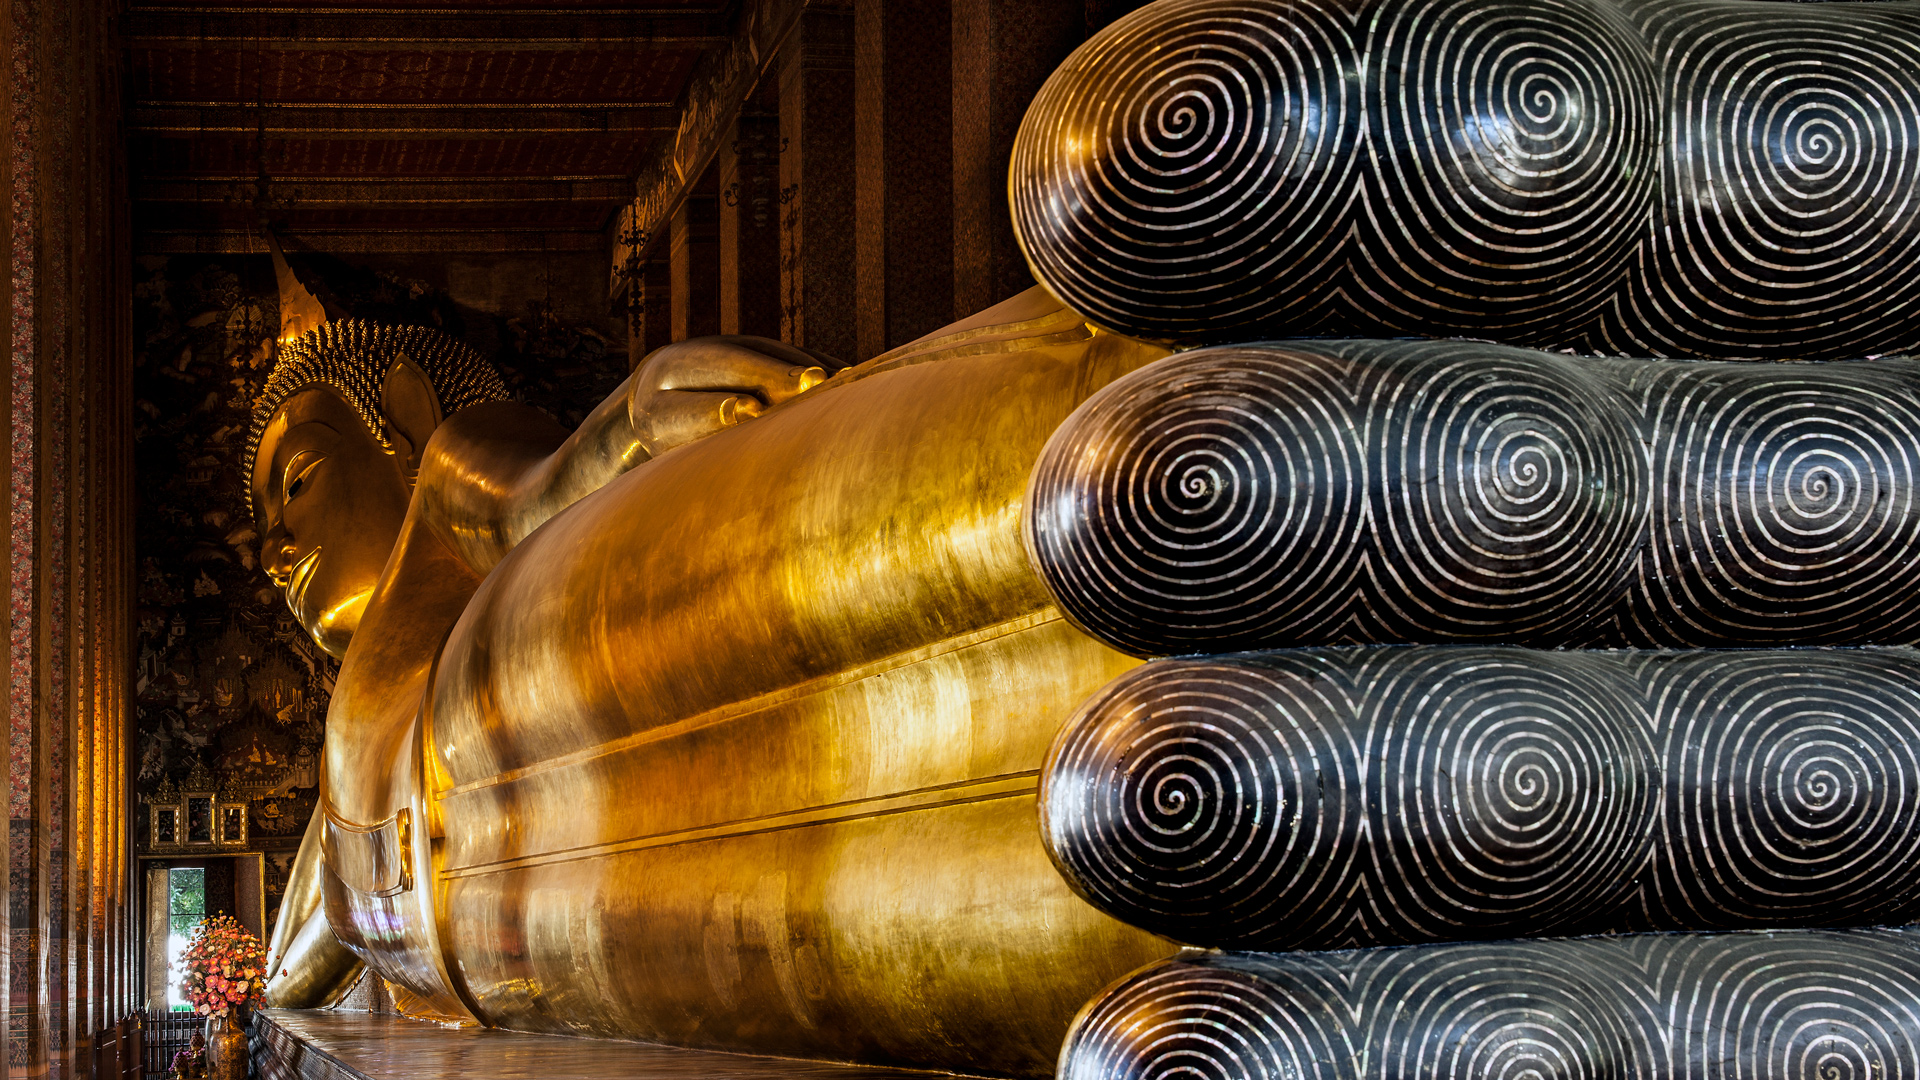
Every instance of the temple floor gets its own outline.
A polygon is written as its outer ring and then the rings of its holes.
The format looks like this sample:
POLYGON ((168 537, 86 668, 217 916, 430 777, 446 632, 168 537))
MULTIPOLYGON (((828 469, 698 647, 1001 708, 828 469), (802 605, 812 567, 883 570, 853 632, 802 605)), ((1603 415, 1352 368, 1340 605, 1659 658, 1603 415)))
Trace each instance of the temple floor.
POLYGON ((643 1080, 929 1080, 954 1074, 751 1056, 614 1041, 572 1038, 483 1029, 448 1029, 390 1014, 309 1010, 266 1010, 256 1014, 252 1054, 260 1080, 428 1080, 482 1076, 503 1080, 593 1080, 613 1076, 643 1080))

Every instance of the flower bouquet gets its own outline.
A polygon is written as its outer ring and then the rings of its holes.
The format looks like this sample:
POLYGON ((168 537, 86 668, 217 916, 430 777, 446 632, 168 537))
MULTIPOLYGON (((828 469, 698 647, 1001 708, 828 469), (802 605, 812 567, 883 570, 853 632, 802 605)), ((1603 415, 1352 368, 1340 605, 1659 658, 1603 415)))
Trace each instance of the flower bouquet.
POLYGON ((238 1006, 254 1007, 261 1002, 267 978, 267 959, 265 949, 256 937, 231 916, 221 915, 202 921, 178 962, 183 984, 182 994, 200 1015, 219 1019, 238 1006))
POLYGON ((247 1038, 237 1016, 240 1007, 254 1007, 262 1002, 268 971, 266 951, 256 937, 232 917, 223 915, 204 920, 196 929, 177 966, 182 978, 182 995, 208 1023, 204 1068, 210 1080, 242 1080, 246 1074, 247 1038))

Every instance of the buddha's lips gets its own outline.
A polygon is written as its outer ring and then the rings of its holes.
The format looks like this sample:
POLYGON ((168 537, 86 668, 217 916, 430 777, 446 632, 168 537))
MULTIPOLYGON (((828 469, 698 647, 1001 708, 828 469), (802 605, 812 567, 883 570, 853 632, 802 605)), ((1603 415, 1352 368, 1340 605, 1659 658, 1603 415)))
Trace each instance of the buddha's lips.
POLYGON ((310 583, 322 548, 317 546, 296 563, 291 572, 286 590, 290 608, 300 617, 304 617, 302 602, 306 588, 310 583))

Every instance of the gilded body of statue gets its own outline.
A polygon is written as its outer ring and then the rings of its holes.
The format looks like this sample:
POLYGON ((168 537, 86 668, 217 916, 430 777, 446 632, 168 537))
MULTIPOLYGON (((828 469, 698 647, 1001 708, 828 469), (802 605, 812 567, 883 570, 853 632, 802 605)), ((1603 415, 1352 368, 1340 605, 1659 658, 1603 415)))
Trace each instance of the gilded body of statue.
POLYGON ((269 990, 274 1005, 311 1006, 341 994, 362 963, 389 981, 406 1012, 453 1021, 821 1057, 1045 1073, 1073 1013, 1099 986, 1173 947, 1104 916, 1073 895, 1047 862, 1034 820, 1035 777, 1049 740, 1079 699, 1133 663, 1067 626, 1028 565, 1016 525, 1027 474, 1046 437, 1091 390, 1163 353, 1092 330, 1038 290, 856 369, 762 338, 699 339, 658 350, 574 433, 506 397, 485 362, 434 330, 334 321, 286 344, 256 414, 252 483, 270 569, 306 631, 343 662, 329 714, 324 791, 274 935, 284 970, 269 990))
POLYGON ((1081 1078, 1621 1076, 1806 1080, 1919 1073, 1920 909, 1920 361, 1920 3, 1777 5, 1735 0, 1155 0, 1094 34, 1037 95, 1013 149, 1009 204, 1038 289, 851 370, 769 341, 714 339, 664 348, 573 435, 500 397, 478 359, 424 332, 319 326, 289 348, 258 416, 257 509, 302 624, 345 660, 329 719, 324 799, 278 934, 290 958, 276 1002, 324 1001, 362 960, 400 987, 410 1012, 531 1029, 1025 1075, 1081 1078))

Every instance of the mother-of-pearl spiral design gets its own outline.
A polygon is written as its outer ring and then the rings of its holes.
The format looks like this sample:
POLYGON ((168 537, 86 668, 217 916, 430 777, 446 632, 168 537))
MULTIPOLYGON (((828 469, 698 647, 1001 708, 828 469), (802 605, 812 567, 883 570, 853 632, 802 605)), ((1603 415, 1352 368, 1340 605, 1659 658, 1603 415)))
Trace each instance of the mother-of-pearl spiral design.
POLYGON ((1017 233, 1038 279, 1093 322, 1141 338, 1190 344, 1309 334, 1376 336, 1463 334, 1552 349, 1721 358, 1835 358, 1920 349, 1920 280, 1906 270, 1920 257, 1920 3, 1782 6, 1732 0, 1163 0, 1115 22, 1068 60, 1034 99, 1015 145, 1010 186, 1017 233))
POLYGON ((1220 347, 1175 355, 1118 380, 1091 397, 1051 438, 1030 479, 1025 526, 1030 554, 1061 607, 1077 624, 1121 650, 1144 656, 1320 644, 1481 640, 1543 645, 1673 646, 1895 643, 1920 641, 1920 452, 1920 364, 1910 360, 1778 365, 1592 360, 1465 342, 1344 341, 1220 347))
POLYGON ((1380 1015, 1381 1075, 1393 1077, 1443 1077, 1467 1080, 1610 1080, 1630 1073, 1636 1032, 1630 1019, 1611 1006, 1617 989, 1594 984, 1589 974, 1542 961, 1544 957, 1514 954, 1504 947, 1416 950, 1396 976, 1397 1001, 1380 1015), (1489 980, 1492 973, 1508 976, 1489 980))
POLYGON ((1920 4, 1789 6, 1683 0, 1629 0, 1627 6, 1660 66, 1670 100, 1661 164, 1663 192, 1652 235, 1642 242, 1625 295, 1588 349, 1660 355, 1834 357, 1912 350, 1920 340, 1920 281, 1910 270, 1920 259, 1920 4))
POLYGON ((1775 365, 1762 369, 1720 364, 1648 364, 1620 360, 1602 366, 1638 412, 1656 482, 1651 536, 1633 578, 1637 586, 1620 640, 1670 645, 1761 640, 1781 632, 1809 642, 1911 641, 1920 630, 1914 598, 1920 591, 1920 561, 1910 557, 1920 541, 1920 373, 1912 362, 1775 365))
POLYGON ((1365 255, 1350 265, 1369 297, 1382 297, 1396 324, 1414 330, 1416 321, 1437 328, 1502 327, 1512 340, 1546 338, 1593 313, 1625 272, 1654 195, 1655 93, 1652 65, 1632 26, 1611 3, 1576 0, 1494 3, 1483 0, 1386 0, 1366 40, 1366 127, 1362 142, 1379 156, 1364 189, 1364 208, 1375 227, 1363 230, 1365 255))
POLYGON ((1430 626, 1455 637, 1548 635, 1567 632, 1571 623, 1618 586, 1645 524, 1640 516, 1647 488, 1643 456, 1618 400, 1603 381, 1559 358, 1524 352, 1415 344, 1398 350, 1356 351, 1355 405, 1362 424, 1371 559, 1363 572, 1377 579, 1373 615, 1390 639, 1413 639, 1430 626))
POLYGON ((1500 936, 1601 906, 1621 890, 1616 868, 1645 859, 1654 756, 1644 730, 1620 720, 1630 707, 1618 684, 1571 655, 1545 662, 1523 649, 1429 648, 1378 667, 1354 685, 1353 701, 1360 707, 1368 845, 1359 855, 1377 876, 1376 912, 1358 921, 1405 940, 1500 936), (1393 897, 1392 914, 1380 898, 1393 897))
POLYGON ((1063 1080, 1170 1080, 1286 1077, 1301 1080, 1400 1080, 1407 1077, 1498 1080, 1911 1080, 1920 1073, 1920 933, 1908 929, 1712 935, 1684 934, 1436 946, 1334 953, 1192 955, 1150 967, 1117 983, 1082 1011, 1068 1034, 1058 1074, 1063 1080))
POLYGON ((1037 273, 1077 310, 1113 327, 1120 312, 1160 306, 1172 336, 1201 332, 1195 318, 1224 317, 1239 324, 1257 323, 1273 315, 1270 280, 1325 276, 1341 243, 1359 127, 1351 20, 1340 0, 1303 0, 1280 18, 1266 1, 1162 0, 1155 18, 1125 17, 1076 51, 1048 82, 1022 127, 1014 168, 1015 226, 1037 273), (1088 297, 1112 297, 1111 310, 1082 307, 1088 297))
POLYGON ((1090 701, 1054 744, 1041 784, 1042 834, 1069 883, 1089 899, 1127 922, 1189 941, 1195 921, 1250 928, 1245 936, 1264 945, 1287 939, 1283 921, 1307 927, 1344 924, 1362 865, 1356 856, 1365 840, 1363 756, 1347 721, 1353 706, 1347 689, 1322 675, 1339 673, 1320 654, 1280 654, 1245 663, 1189 667, 1177 686, 1148 678, 1159 693, 1145 694, 1138 677, 1124 676, 1090 701))
POLYGON ((1110 406, 1083 407, 1069 422, 1073 435, 1055 434, 1029 488, 1027 537, 1034 560, 1061 573, 1068 595, 1124 594, 1135 599, 1130 610, 1072 610, 1112 640, 1142 618, 1174 626, 1196 623, 1223 635, 1263 640, 1289 626, 1337 619, 1345 599, 1326 583, 1351 578, 1363 526, 1366 469, 1346 382, 1352 366, 1330 355, 1297 354, 1297 363, 1217 363, 1200 375, 1156 364, 1136 375, 1149 384, 1137 395, 1109 395, 1110 406), (1075 461, 1095 446, 1102 459, 1097 477, 1075 461), (1180 416, 1171 415, 1159 402, 1169 397, 1193 404, 1180 416), (1140 513, 1107 513, 1107 506, 1139 507, 1140 513), (1256 606, 1242 601, 1248 594, 1268 598, 1256 606))
POLYGON ((1629 668, 1660 755, 1662 798, 1657 839, 1639 895, 1609 923, 1645 928, 1733 928, 1783 924, 1893 922, 1920 919, 1920 656, 1906 649, 1601 654, 1629 668))
POLYGON ((1226 948, 1315 948, 1536 934, 1854 924, 1920 918, 1920 654, 1908 649, 1649 652, 1542 652, 1510 647, 1371 647, 1156 661, 1123 676, 1087 703, 1057 738, 1041 777, 1041 834, 1056 864, 1078 893, 1122 920, 1185 943, 1226 948))
POLYGON ((1811 947, 1791 934, 1725 937, 1720 947, 1696 944, 1681 961, 1693 994, 1666 1018, 1699 1036, 1679 1041, 1690 1069, 1713 1067, 1757 1080, 1803 1076, 1812 1080, 1862 1080, 1915 1077, 1920 1056, 1920 986, 1916 979, 1915 930, 1867 933, 1848 941, 1845 955, 1821 946, 1841 935, 1823 934, 1821 944, 1811 947))
POLYGON ((1267 978, 1217 965, 1169 964, 1133 976, 1099 998, 1076 1020, 1074 1033, 1087 1032, 1089 1037, 1070 1037, 1062 1052, 1059 1080, 1105 1080, 1135 1077, 1179 1077, 1185 1080, 1331 1080, 1343 1075, 1337 1064, 1353 1052, 1339 1018, 1320 1003, 1338 997, 1338 972, 1307 972, 1296 982, 1285 977, 1267 978))

